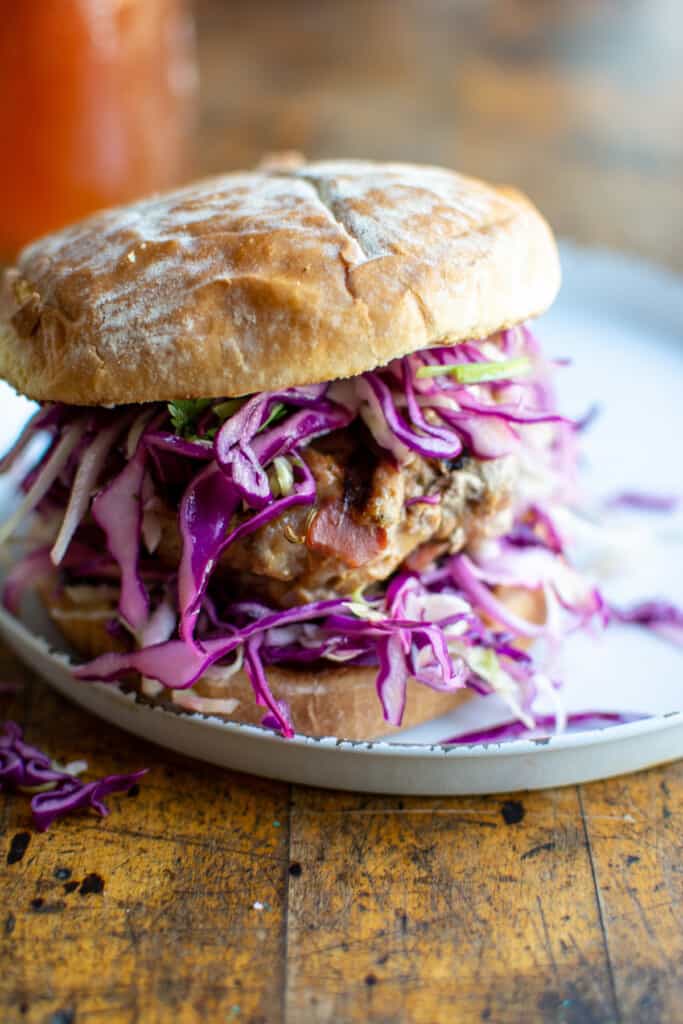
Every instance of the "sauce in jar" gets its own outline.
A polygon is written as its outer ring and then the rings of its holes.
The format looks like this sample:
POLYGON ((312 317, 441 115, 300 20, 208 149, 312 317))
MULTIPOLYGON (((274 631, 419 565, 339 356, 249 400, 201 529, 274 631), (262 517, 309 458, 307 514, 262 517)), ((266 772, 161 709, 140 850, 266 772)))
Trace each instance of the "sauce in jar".
POLYGON ((190 143, 196 86, 192 22, 184 0, 19 0, 3 5, 0 41, 0 259, 9 259, 25 242, 91 212, 180 182, 191 170, 190 143))

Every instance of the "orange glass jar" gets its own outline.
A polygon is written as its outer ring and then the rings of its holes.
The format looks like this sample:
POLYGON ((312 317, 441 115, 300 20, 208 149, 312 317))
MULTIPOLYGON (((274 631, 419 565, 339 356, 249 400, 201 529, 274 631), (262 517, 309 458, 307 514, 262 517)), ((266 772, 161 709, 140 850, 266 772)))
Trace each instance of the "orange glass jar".
POLYGON ((191 168, 190 150, 196 88, 196 71, 191 17, 185 0, 13 0, 2 5, 0 21, 0 259, 9 259, 27 241, 98 209, 175 184, 187 176, 191 168))

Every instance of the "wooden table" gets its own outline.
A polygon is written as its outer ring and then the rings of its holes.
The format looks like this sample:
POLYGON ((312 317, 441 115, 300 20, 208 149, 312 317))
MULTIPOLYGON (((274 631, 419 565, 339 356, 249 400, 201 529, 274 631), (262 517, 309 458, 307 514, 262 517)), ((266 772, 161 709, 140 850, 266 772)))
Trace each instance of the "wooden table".
MULTIPOLYGON (((7 653, 0 650, 1 677, 24 682, 17 699, 1 698, 0 713, 23 722, 29 738, 63 760, 84 755, 97 775, 147 765, 153 769, 136 793, 111 800, 111 818, 67 818, 45 834, 31 833, 26 801, 8 797, 2 805, 0 1021, 36 1024, 196 1022, 515 1022, 669 1022, 683 1019, 682 841, 683 763, 604 783, 533 794, 464 799, 397 799, 325 792, 235 775, 175 757, 102 724, 57 698, 7 653)), ((586 242, 627 248, 683 271, 683 12, 675 0, 570 3, 329 0, 254 1, 250 4, 204 3, 198 8, 204 87, 200 158, 205 171, 247 164, 270 148, 296 147, 314 155, 345 154, 438 161, 495 179, 511 179, 529 191, 561 232, 586 242)))

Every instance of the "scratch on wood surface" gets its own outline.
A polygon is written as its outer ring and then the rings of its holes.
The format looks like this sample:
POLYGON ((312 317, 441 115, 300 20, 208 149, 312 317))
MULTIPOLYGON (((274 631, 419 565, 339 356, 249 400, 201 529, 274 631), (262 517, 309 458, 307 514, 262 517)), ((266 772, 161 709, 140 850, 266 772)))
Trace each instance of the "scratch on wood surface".
POLYGON ((621 1016, 617 994, 614 973, 606 928, 602 897, 597 878, 590 836, 588 829, 588 824, 585 812, 581 787, 577 787, 577 794, 590 866, 592 880, 597 904, 600 928, 602 940, 608 973, 610 992, 616 1022, 621 1021, 621 1016))
POLYGON ((547 921, 543 910, 543 906, 540 893, 536 897, 537 905, 542 928, 543 938, 543 943, 549 959, 552 968, 556 983, 560 982, 557 965, 553 951, 547 921))
POLYGON ((585 842, 577 843, 575 823, 581 819, 574 791, 506 798, 439 800, 436 806, 401 807, 397 816, 386 807, 386 798, 352 797, 295 789, 292 813, 292 853, 309 884, 290 884, 288 1019, 328 1022, 343 1020, 434 1022, 437 1009, 456 999, 461 1020, 512 1020, 513 1006, 526 1005, 530 1019, 557 1020, 563 998, 584 1009, 587 1020, 607 1020, 610 1010, 608 978, 585 842), (495 829, 453 829, 453 815, 433 811, 459 812, 463 821, 487 814, 495 829), (573 928, 581 928, 590 957, 578 958, 568 936, 573 928), (556 845, 545 852, 543 860, 523 857, 525 852, 550 841, 556 845), (310 1001, 318 990, 315 978, 325 978, 325 1006, 310 1001), (352 1009, 373 976, 363 1016, 352 1009), (557 898, 543 903, 541 919, 538 898, 549 888, 557 898), (514 802, 516 811, 503 818, 501 807, 514 802), (347 813, 339 814, 339 800, 347 813))
MULTIPOLYGON (((195 838, 187 835, 166 835, 158 833, 148 832, 139 829, 127 828, 109 822, 107 831, 110 835, 136 839, 147 839, 157 843, 181 844, 185 847, 196 847, 211 852, 216 852, 220 849, 221 853, 228 853, 236 857, 258 860, 264 860, 280 863, 287 858, 227 844, 217 839, 208 840, 195 838)), ((98 823, 81 823, 79 832, 84 833, 100 831, 101 827, 98 823)))
MULTIPOLYGON (((157 754, 166 769, 132 801, 121 800, 111 820, 71 819, 51 835, 32 837, 23 859, 6 867, 12 929, 6 938, 21 944, 51 941, 51 933, 85 965, 98 963, 100 982, 78 998, 79 1015, 145 1023, 161 1006, 183 1024, 239 1008, 244 1019, 330 1022, 359 1019, 375 1024, 390 1019, 432 1024, 434 1008, 457 998, 463 1020, 514 1021, 513 1006, 529 1005, 540 1021, 616 1021, 614 983, 624 985, 625 962, 606 945, 620 911, 653 944, 626 889, 619 905, 601 919, 594 888, 599 869, 587 837, 620 858, 630 879, 661 853, 662 837, 677 845, 677 789, 672 785, 653 812, 652 795, 586 803, 572 790, 486 798, 400 800, 307 790, 248 780, 157 754), (95 908, 62 888, 96 872, 107 882, 95 908), (65 906, 52 914, 28 911, 29 896, 65 906), (202 950, 190 973, 179 967, 188 946, 202 950)), ((42 1024, 48 1009, 64 1004, 67 981, 58 972, 53 1004, 35 996, 57 960, 13 976, 11 998, 16 1000, 22 984, 34 1002, 24 1022, 42 1024)), ((669 962, 634 982, 650 1008, 662 1004, 661 990, 677 975, 669 962)), ((117 766, 119 734, 106 730, 96 757, 117 766)), ((661 900, 639 897, 649 928, 662 929, 661 900)), ((67 749, 82 729, 82 714, 70 708, 64 715, 67 749)), ((6 805, 7 843, 18 831, 14 805, 6 805)), ((38 732, 51 728, 50 714, 41 706, 32 727, 38 732)))
MULTIPOLYGON (((321 810, 306 808, 302 808, 299 813, 309 815, 342 816, 405 816, 422 815, 459 817, 466 819, 471 817, 482 818, 489 816, 493 818, 500 818, 500 808, 492 809, 489 805, 480 809, 467 809, 444 807, 415 807, 345 808, 329 810, 321 810)), ((587 815, 586 820, 596 821, 600 820, 630 824, 635 824, 638 819, 629 813, 615 815, 605 814, 587 815)), ((544 817, 540 814, 536 814, 537 821, 544 817)), ((578 820, 572 816, 563 820, 578 820)), ((530 815, 534 817, 533 810, 530 815)))
POLYGON ((632 805, 648 808, 648 815, 629 836, 611 835, 603 830, 593 831, 591 838, 595 869, 612 956, 616 988, 625 1021, 663 1021, 678 1019, 683 999, 683 934, 679 911, 683 903, 683 877, 672 868, 683 860, 683 847, 679 830, 675 825, 683 813, 683 763, 679 763, 605 783, 595 783, 583 788, 584 806, 598 811, 615 806, 632 805))
MULTIPOLYGON (((7 967, 0 988, 0 1019, 9 1024, 43 1024, 65 1008, 74 1009, 77 1021, 101 1018, 119 1024, 236 1020, 281 1024, 354 1022, 432 1024, 443 1007, 457 1004, 462 1024, 483 1020, 520 1024, 519 1007, 544 1024, 597 1024, 673 1020, 683 989, 683 938, 677 907, 683 906, 681 766, 580 789, 487 798, 399 800, 292 788, 223 773, 156 751, 157 779, 133 800, 119 799, 111 819, 72 818, 44 836, 32 834, 24 855, 0 863, 0 883, 8 905, 0 929, 0 952, 7 967), (104 891, 81 898, 83 880, 95 875, 104 880, 104 891), (74 989, 73 977, 89 976, 87 989, 74 989)), ((88 737, 87 717, 48 694, 36 706, 32 730, 38 742, 60 721, 60 743, 66 751, 82 748, 104 770, 118 770, 143 747, 104 726, 88 737)), ((6 850, 26 826, 16 802, 1 800, 6 850)))
MULTIPOLYGON (((30 728, 31 738, 44 747, 47 738, 56 754, 76 750, 103 774, 122 769, 129 760, 154 756, 156 785, 142 786, 135 799, 118 798, 108 819, 73 816, 44 834, 32 834, 25 856, 0 863, 0 885, 13 926, 0 929, 0 954, 8 967, 0 984, 0 1019, 5 1024, 44 1024, 69 1007, 76 1021, 102 1018, 120 1024, 172 1020, 182 1024, 226 1019, 237 1004, 243 1020, 273 1019, 272 1008, 281 1006, 284 971, 281 942, 285 888, 282 882, 288 866, 286 829, 273 824, 287 821, 289 790, 279 783, 262 783, 177 758, 145 745, 89 718, 40 686, 30 728), (256 900, 269 907, 260 915, 251 908, 256 900), (59 722, 59 750, 55 748, 55 722, 59 722)), ((23 803, 3 796, 0 800, 7 843, 23 828, 23 803)))

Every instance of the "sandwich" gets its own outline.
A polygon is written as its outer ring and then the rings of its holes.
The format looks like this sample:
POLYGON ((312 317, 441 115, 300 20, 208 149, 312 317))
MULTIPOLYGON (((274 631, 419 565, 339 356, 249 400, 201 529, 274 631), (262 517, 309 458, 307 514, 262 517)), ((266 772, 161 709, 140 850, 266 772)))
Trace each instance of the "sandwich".
POLYGON ((22 473, 20 506, 0 528, 0 539, 16 552, 2 600, 17 615, 26 589, 35 590, 75 655, 74 675, 84 682, 117 682, 148 704, 264 726, 280 732, 368 739, 441 715, 473 692, 500 694, 520 721, 532 727, 534 697, 556 685, 551 664, 563 634, 601 615, 599 595, 570 564, 561 527, 563 510, 575 499, 576 427, 556 410, 550 363, 528 324, 554 301, 561 280, 556 245, 547 223, 525 196, 438 168, 350 161, 310 163, 291 160, 203 181, 97 215, 28 246, 4 275, 0 305, 0 376, 40 405, 1 468, 22 473))

